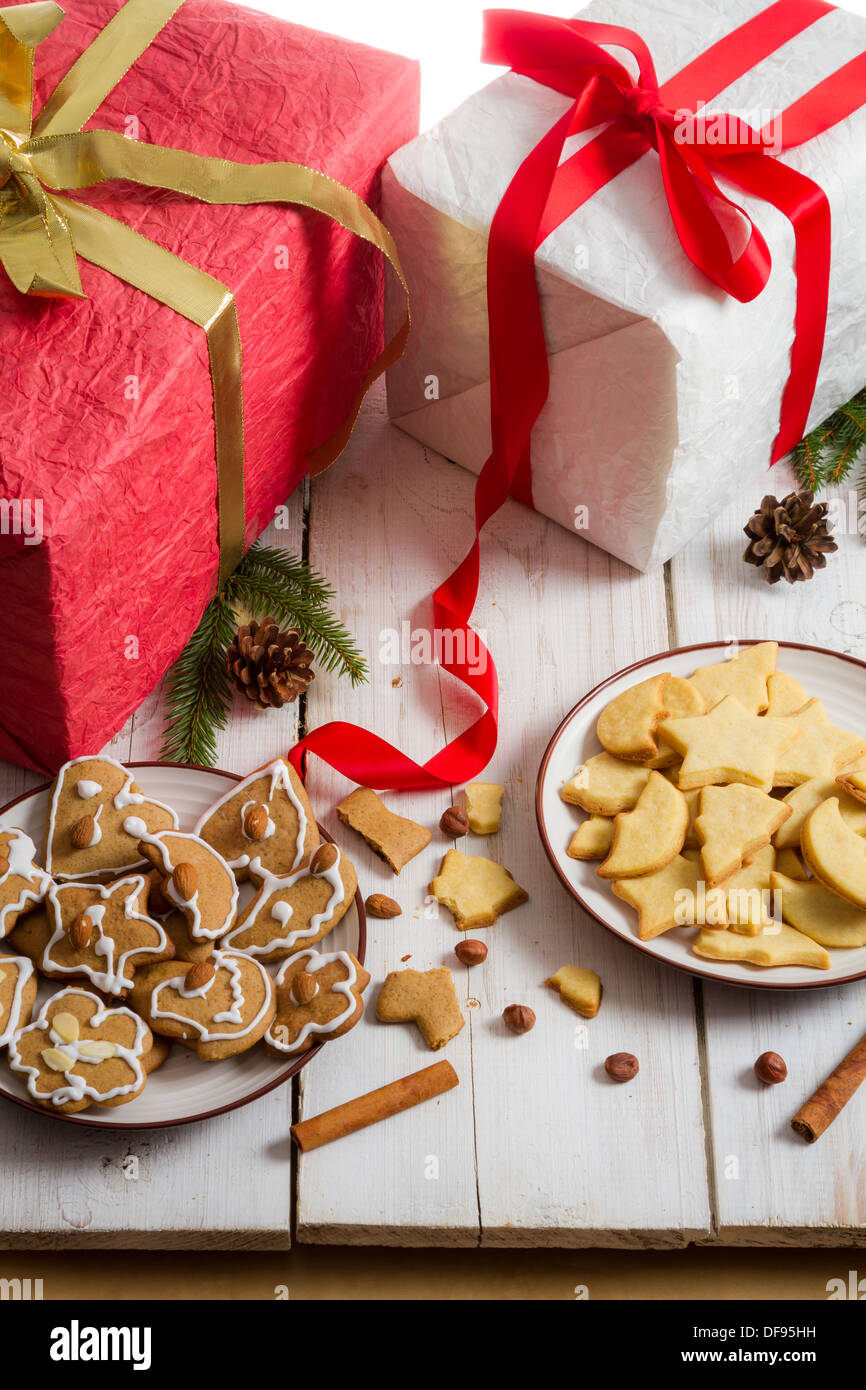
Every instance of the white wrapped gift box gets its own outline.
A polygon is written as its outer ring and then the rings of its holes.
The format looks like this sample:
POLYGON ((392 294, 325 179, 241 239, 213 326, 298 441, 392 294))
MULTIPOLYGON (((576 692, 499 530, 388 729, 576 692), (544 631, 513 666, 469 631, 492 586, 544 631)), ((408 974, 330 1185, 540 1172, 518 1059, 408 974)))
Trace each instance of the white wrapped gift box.
MULTIPOLYGON (((550 394, 532 435, 532 489, 535 508, 643 571, 662 562, 688 542, 736 494, 751 506, 773 482, 767 472, 790 362, 795 310, 794 236, 790 221, 774 207, 718 181, 752 218, 768 243, 773 264, 768 284, 751 303, 739 303, 705 279, 681 250, 664 192, 657 154, 651 150, 600 190, 547 238, 536 255, 536 275, 549 354, 550 394)), ((383 175, 383 215, 397 242, 411 291, 414 327, 405 356, 388 373, 388 403, 392 420, 413 436, 477 474, 491 450, 485 265, 489 227, 500 200, 522 160, 569 106, 569 98, 512 72, 474 94, 447 118, 393 155, 383 175)), ((866 107, 781 158, 819 184, 829 199, 832 217, 832 259, 825 344, 807 427, 812 428, 866 383, 866 107)), ((840 9, 829 12, 722 92, 708 106, 760 126, 866 48, 866 22, 840 9)), ((767 5, 760 0, 594 0, 578 18, 629 27, 647 42, 661 83, 767 5)), ((565 158, 589 138, 588 133, 567 142, 565 158)))

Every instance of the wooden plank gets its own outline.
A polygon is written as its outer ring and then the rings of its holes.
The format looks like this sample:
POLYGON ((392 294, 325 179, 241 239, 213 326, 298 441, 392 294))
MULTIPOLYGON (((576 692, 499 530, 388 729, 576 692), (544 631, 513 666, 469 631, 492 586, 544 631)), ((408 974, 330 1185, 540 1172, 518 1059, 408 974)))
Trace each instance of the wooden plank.
MULTIPOLYGON (((127 1134, 53 1123, 9 1104, 0 1107, 0 1168, 6 1174, 0 1247, 164 1249, 285 1249, 291 1242, 291 1086, 285 1086, 247 1107, 200 1124, 127 1134)), ((288 749, 296 739, 297 707, 262 716, 238 696, 227 728, 219 738, 218 765, 243 774, 288 749)), ((158 759, 163 733, 162 690, 156 690, 104 751, 124 761, 158 759)), ((302 538, 302 496, 298 493, 289 503, 289 529, 268 528, 265 539, 300 553, 302 538)), ((4 767, 0 776, 0 794, 6 799, 25 774, 4 767)))
MULTIPOLYGON (((590 685, 617 667, 667 644, 662 576, 642 578, 514 503, 489 527, 477 624, 493 644, 503 691, 503 739, 489 774, 509 784, 503 832, 487 844, 468 840, 466 850, 500 857, 530 892, 531 901, 485 934, 491 953, 484 971, 465 972, 452 955, 458 936, 446 911, 427 917, 422 897, 448 843, 436 830, 432 847, 395 880, 354 843, 363 887, 396 893, 405 916, 371 926, 368 962, 374 978, 366 1019, 347 1043, 328 1050, 302 1080, 303 1115, 310 1115, 421 1065, 429 1058, 413 1028, 378 1025, 372 1015, 377 983, 409 953, 414 967, 451 964, 470 1024, 445 1051, 461 1078, 461 1087, 439 1102, 300 1159, 298 1239, 388 1243, 608 1244, 679 1244, 708 1232, 709 1218, 691 982, 645 962, 576 911, 546 862, 534 823, 534 779, 542 750, 561 716, 590 685), (541 983, 558 965, 577 959, 600 970, 608 990, 601 1016, 585 1028, 541 983), (598 1071, 606 1053, 627 1047, 643 1062, 640 1086, 613 1088, 598 1071), (521 1039, 506 1032, 499 1015, 507 1002, 529 1002, 539 1015, 536 1030, 521 1039)), ((374 655, 371 687, 354 695, 341 685, 321 686, 310 706, 313 724, 334 715, 364 723, 417 756, 428 756, 443 740, 442 713, 450 737, 478 711, 456 685, 427 666, 396 670, 375 660, 381 634, 410 614, 413 628, 429 621, 427 595, 462 556, 469 541, 473 479, 368 415, 339 469, 315 484, 311 514, 312 560, 335 580, 344 613, 374 655)), ((434 827, 449 797, 432 794, 393 798, 401 810, 434 827)), ((340 798, 347 784, 314 760, 309 785, 318 809, 340 798)), ((331 822, 347 849, 347 832, 331 822)))
MULTIPOLYGON (((866 1243, 866 1187, 860 1165, 851 1158, 861 1150, 866 1097, 855 1100, 816 1145, 808 1147, 788 1129, 792 1114, 861 1034, 866 1023, 859 1005, 863 989, 857 985, 786 994, 703 984, 707 1054, 707 1083, 719 1240, 732 1243, 813 1244, 866 1243), (768 1089, 753 1078, 752 1063, 765 1049, 781 1052, 789 1067, 789 1081, 768 1089)), ((739 499, 671 564, 671 594, 677 645, 734 636, 800 641, 866 657, 866 606, 861 601, 866 551, 851 522, 856 515, 857 495, 843 488, 834 495, 849 523, 825 571, 806 584, 768 586, 757 570, 742 564, 743 525, 750 509, 761 501, 758 487, 751 498, 739 499)), ((780 464, 769 478, 766 486, 781 497, 794 483, 780 464)))

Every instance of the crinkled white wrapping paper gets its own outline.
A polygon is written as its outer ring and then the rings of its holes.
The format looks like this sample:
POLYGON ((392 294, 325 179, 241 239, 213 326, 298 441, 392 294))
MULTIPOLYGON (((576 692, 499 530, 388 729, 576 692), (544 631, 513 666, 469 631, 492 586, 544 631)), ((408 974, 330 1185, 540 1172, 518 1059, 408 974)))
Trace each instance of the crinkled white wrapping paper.
MULTIPOLYGON (((550 358, 551 394, 533 433, 533 493, 537 509, 642 570, 663 562, 693 537, 738 490, 757 503, 763 490, 789 365, 795 310, 794 242, 791 224, 774 207, 729 189, 762 231, 774 262, 768 287, 750 304, 739 304, 712 285, 686 258, 675 233, 653 150, 600 191, 551 235, 537 254, 537 275, 550 358)), ((485 262, 488 229, 501 196, 526 154, 566 109, 569 99, 510 73, 492 82, 436 126, 393 155, 385 174, 384 216, 398 243, 412 293, 414 328, 408 352, 389 374, 389 409, 395 424, 477 473, 490 450, 485 262)), ((827 329, 820 374, 809 417, 810 428, 866 383, 866 108, 782 158, 823 186, 832 210, 832 263, 827 329)), ((706 104, 760 126, 866 47, 866 21, 835 9, 706 104)), ((641 33, 651 49, 660 83, 767 5, 761 0, 595 0, 579 18, 622 25, 641 33)))

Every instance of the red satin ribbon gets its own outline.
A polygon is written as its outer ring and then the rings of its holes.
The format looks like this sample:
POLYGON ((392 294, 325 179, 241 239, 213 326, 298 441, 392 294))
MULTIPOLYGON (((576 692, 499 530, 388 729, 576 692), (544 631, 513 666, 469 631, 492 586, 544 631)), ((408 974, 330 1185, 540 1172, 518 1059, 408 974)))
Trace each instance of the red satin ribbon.
MULTIPOLYGON (((718 178, 778 207, 793 224, 796 250, 797 298, 791 364, 772 456, 773 463, 802 438, 820 364, 825 329, 830 255, 830 211, 820 186, 765 152, 758 135, 742 122, 726 117, 727 140, 715 144, 679 143, 676 113, 712 100, 731 83, 834 8, 822 0, 779 0, 711 47, 660 87, 649 51, 639 35, 619 27, 510 11, 486 12, 483 59, 500 64, 572 98, 570 106, 522 163, 505 193, 491 225, 487 263, 492 451, 478 478, 475 495, 475 539, 465 560, 433 595, 434 630, 454 633, 453 647, 474 659, 442 659, 441 665, 477 694, 487 708, 465 731, 422 766, 372 733, 340 720, 308 733, 288 755, 302 776, 311 751, 357 783, 381 789, 440 788, 465 781, 483 770, 494 752, 497 738, 498 684, 492 658, 468 626, 479 588, 480 530, 510 494, 532 504, 530 438, 549 389, 547 354, 535 277, 534 254, 546 237, 600 188, 650 150, 656 151, 673 222, 685 253, 710 281, 742 303, 753 299, 767 283, 772 264, 766 243, 746 212, 719 187, 718 178), (560 163, 566 139, 601 125, 606 127, 574 155, 560 163), (637 62, 639 81, 601 45, 628 50, 637 62)), ((866 55, 861 55, 811 90, 780 116, 784 149, 805 142, 845 118, 866 101, 866 55)))

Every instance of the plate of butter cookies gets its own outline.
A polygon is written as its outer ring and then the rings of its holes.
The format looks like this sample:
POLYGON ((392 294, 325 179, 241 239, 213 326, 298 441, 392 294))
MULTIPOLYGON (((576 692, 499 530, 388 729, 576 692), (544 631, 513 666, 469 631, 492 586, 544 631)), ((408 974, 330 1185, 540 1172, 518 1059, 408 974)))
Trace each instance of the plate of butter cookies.
POLYGON ((584 909, 615 934, 654 958, 704 977, 747 986, 800 989, 866 978, 866 664, 849 655, 796 643, 744 640, 686 647, 654 656, 616 673, 589 692, 566 716, 545 751, 537 781, 536 813, 544 848, 560 879, 584 909))
POLYGON ((290 1079, 324 1044, 343 1036, 361 1018, 369 975, 364 969, 365 915, 354 866, 342 849, 319 827, 303 784, 289 763, 280 758, 246 776, 187 765, 120 762, 96 755, 68 761, 52 783, 24 795, 0 811, 0 1095, 27 1108, 71 1122, 115 1128, 155 1128, 207 1118, 249 1103, 290 1079))

